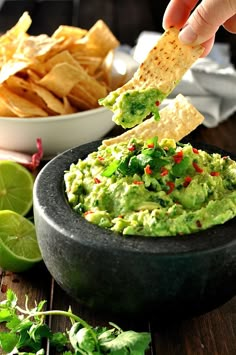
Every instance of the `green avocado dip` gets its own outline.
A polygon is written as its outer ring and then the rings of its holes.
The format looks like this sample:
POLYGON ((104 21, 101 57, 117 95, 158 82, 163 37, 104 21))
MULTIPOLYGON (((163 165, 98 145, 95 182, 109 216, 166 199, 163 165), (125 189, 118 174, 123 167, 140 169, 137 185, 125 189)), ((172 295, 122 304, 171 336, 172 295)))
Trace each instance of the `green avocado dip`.
POLYGON ((154 118, 157 120, 160 118, 159 113, 159 109, 158 107, 165 97, 166 96, 157 89, 153 88, 139 91, 135 90, 129 90, 122 93, 120 95, 118 91, 111 92, 108 96, 104 98, 99 100, 99 104, 103 105, 114 112, 112 119, 118 125, 120 125, 124 128, 131 128, 137 125, 143 121, 149 114, 153 114, 154 118))
POLYGON ((156 137, 145 142, 135 139, 125 142, 108 146, 102 145, 96 151, 91 153, 83 160, 71 165, 64 175, 66 194, 72 208, 90 222, 124 235, 134 235, 158 237, 181 235, 204 230, 215 225, 222 224, 236 216, 236 163, 228 156, 222 156, 217 153, 211 154, 195 148, 190 144, 175 143, 174 139, 166 139, 159 142, 156 137))

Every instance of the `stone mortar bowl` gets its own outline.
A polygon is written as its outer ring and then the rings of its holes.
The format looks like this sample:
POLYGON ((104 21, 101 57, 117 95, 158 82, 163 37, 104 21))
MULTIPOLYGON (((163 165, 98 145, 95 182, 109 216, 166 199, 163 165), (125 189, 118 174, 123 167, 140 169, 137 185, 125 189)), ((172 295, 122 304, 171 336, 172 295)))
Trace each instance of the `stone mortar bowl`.
MULTIPOLYGON (((184 236, 157 238, 151 238, 136 236, 124 237, 87 222, 84 218, 72 210, 67 201, 64 190, 64 171, 68 169, 71 163, 77 162, 78 158, 84 159, 89 153, 97 149, 102 141, 96 141, 68 150, 52 159, 41 171, 37 177, 34 188, 34 213, 37 236, 43 259, 49 271, 57 283, 69 294, 81 303, 94 310, 115 314, 137 315, 165 317, 171 316, 184 318, 204 313, 213 309, 226 302, 236 294, 236 218, 226 223, 192 235, 184 236)), ((209 145, 194 143, 196 147, 211 152, 218 152, 224 155, 230 154, 209 145)))

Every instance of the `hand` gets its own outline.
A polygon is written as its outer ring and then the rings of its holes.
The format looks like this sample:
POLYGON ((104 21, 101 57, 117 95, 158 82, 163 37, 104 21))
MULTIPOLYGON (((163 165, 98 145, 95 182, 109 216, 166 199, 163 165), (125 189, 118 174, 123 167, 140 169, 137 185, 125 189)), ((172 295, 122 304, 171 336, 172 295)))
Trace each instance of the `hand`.
POLYGON ((219 27, 223 25, 226 30, 233 33, 236 33, 236 0, 202 0, 198 6, 194 9, 199 0, 171 0, 166 9, 163 19, 163 27, 166 29, 172 26, 182 29, 179 35, 179 39, 184 43, 189 44, 201 44, 206 48, 202 56, 206 56, 211 50, 215 40, 215 35, 219 27))

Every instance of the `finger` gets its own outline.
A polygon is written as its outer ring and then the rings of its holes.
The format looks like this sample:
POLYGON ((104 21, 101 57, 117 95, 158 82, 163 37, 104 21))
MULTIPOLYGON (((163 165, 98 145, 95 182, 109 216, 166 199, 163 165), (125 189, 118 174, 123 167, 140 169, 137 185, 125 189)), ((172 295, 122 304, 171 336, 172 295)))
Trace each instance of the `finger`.
POLYGON ((188 44, 201 44, 207 41, 214 36, 220 25, 224 24, 230 18, 235 15, 236 11, 236 1, 226 0, 225 1, 219 0, 203 0, 197 7, 193 12, 189 18, 186 25, 181 32, 179 37, 182 42, 188 44))
POLYGON ((163 24, 162 24, 164 29, 167 29, 173 26, 174 26, 179 29, 183 27, 183 26, 186 22, 191 12, 195 6, 197 4, 198 0, 174 0, 170 1, 165 11, 163 18, 163 24))
POLYGON ((226 21, 223 25, 226 30, 232 33, 236 33, 236 15, 233 16, 226 21))
POLYGON ((202 57, 203 57, 207 56, 210 52, 213 46, 215 40, 215 36, 214 36, 207 41, 203 43, 202 44, 203 48, 204 46, 204 50, 201 56, 202 57))

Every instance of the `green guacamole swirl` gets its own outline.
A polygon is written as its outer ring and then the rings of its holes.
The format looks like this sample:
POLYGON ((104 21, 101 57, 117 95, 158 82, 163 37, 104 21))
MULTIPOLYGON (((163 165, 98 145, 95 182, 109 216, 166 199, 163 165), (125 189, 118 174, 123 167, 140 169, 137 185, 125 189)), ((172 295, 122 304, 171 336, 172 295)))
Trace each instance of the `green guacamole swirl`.
POLYGON ((158 107, 165 97, 165 95, 158 90, 153 88, 147 89, 138 91, 134 90, 129 90, 119 94, 115 91, 110 93, 107 97, 99 100, 100 104, 106 107, 114 112, 112 119, 118 125, 120 125, 124 128, 131 128, 137 125, 143 121, 149 114, 153 114, 154 117, 157 121, 159 118, 159 109, 158 107))
POLYGON ((171 139, 162 140, 159 144, 156 137, 146 142, 134 139, 125 143, 121 143, 106 147, 102 145, 85 159, 71 165, 64 175, 66 193, 70 206, 90 222, 124 235, 137 235, 151 237, 161 237, 188 234, 209 228, 215 225, 222 224, 236 216, 236 162, 229 157, 222 157, 219 153, 210 154, 202 150, 197 150, 190 144, 177 144, 171 139))

